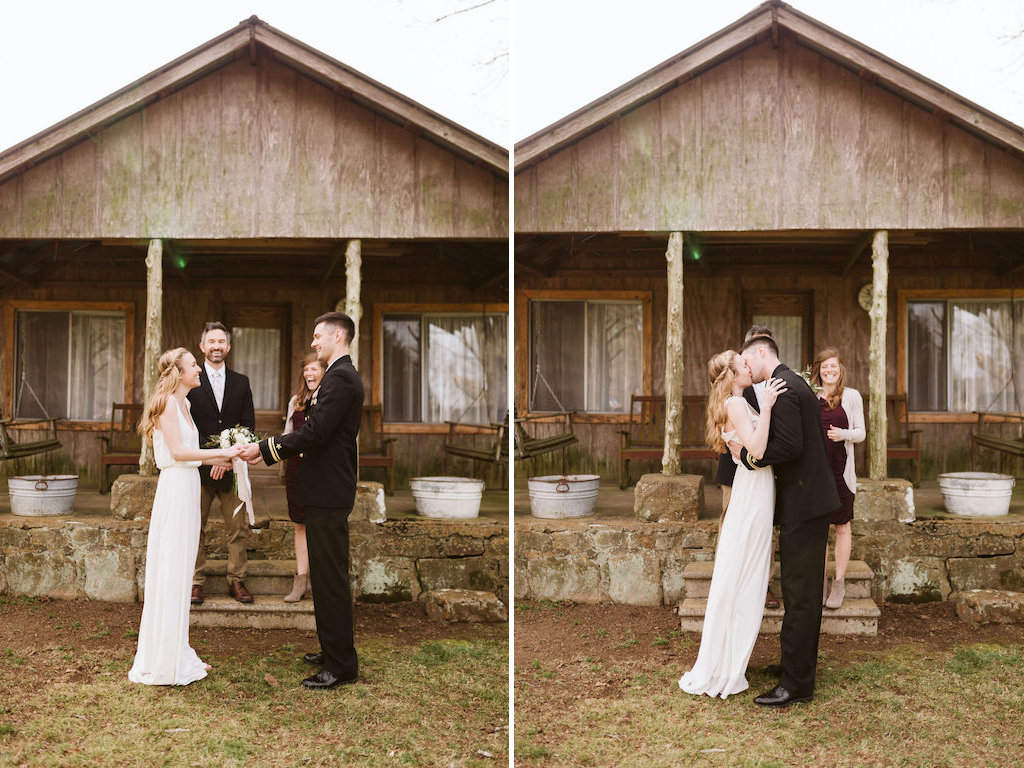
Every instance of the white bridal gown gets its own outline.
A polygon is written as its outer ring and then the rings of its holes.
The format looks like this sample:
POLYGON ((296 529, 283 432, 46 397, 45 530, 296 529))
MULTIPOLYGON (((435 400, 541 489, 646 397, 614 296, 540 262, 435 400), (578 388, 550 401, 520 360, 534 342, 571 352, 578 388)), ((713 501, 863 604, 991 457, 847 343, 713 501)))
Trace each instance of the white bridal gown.
MULTIPOLYGON (((200 530, 200 461, 174 461, 160 429, 153 432, 154 458, 160 470, 148 534, 145 576, 145 596, 136 656, 129 677, 129 681, 151 685, 186 685, 206 677, 205 665, 189 645, 189 616, 192 577, 197 554, 200 530)), ((199 433, 171 398, 167 406, 175 408, 183 446, 198 450, 199 433)))
MULTIPOLYGON (((748 689, 745 672, 762 620, 765 596, 769 580, 775 493, 774 479, 770 466, 752 472, 740 463, 737 467, 729 505, 719 535, 698 657, 692 669, 679 679, 679 687, 687 693, 726 697, 748 689)), ((748 414, 756 427, 758 414, 747 404, 748 414)), ((735 438, 736 431, 722 433, 727 442, 735 438)))

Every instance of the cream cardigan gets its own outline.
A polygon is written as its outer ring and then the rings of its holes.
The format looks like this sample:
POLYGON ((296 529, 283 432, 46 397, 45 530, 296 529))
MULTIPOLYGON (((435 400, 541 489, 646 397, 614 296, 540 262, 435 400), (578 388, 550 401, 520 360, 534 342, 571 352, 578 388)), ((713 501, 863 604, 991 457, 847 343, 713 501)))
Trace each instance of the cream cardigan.
MULTIPOLYGON (((863 442, 866 436, 862 395, 857 390, 850 387, 845 387, 841 399, 841 406, 848 417, 849 429, 838 429, 845 444, 847 458, 843 476, 848 487, 852 493, 856 493, 856 477, 854 453, 854 444, 863 442)), ((826 440, 830 439, 826 435, 826 440)))

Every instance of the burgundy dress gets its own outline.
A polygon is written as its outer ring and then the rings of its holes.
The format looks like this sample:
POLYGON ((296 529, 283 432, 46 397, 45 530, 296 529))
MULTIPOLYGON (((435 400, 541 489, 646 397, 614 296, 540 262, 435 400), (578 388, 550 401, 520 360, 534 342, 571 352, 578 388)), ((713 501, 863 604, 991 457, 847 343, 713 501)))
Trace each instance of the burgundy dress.
POLYGON ((822 423, 823 429, 826 434, 826 445, 828 461, 833 473, 841 506, 832 514, 831 523, 838 525, 849 523, 854 517, 854 494, 847 485, 843 475, 846 467, 847 457, 845 441, 835 442, 827 437, 828 429, 832 426, 842 429, 849 429, 849 419, 841 404, 834 409, 830 409, 826 400, 819 398, 822 411, 822 423))
MULTIPOLYGON (((284 474, 289 518, 296 523, 305 524, 304 508, 299 499, 299 464, 301 460, 298 456, 285 460, 284 474)), ((293 431, 297 431, 304 425, 306 410, 296 410, 291 417, 290 423, 293 431)))

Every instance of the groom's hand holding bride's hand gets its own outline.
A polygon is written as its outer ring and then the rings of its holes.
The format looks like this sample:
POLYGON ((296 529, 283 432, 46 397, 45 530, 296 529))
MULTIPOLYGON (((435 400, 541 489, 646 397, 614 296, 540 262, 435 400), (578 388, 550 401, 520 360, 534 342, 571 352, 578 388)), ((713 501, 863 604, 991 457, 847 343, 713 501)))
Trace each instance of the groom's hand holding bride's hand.
POLYGON ((732 456, 737 460, 741 460, 741 456, 742 444, 736 441, 731 441, 726 444, 732 456))
POLYGON ((262 460, 262 458, 258 444, 253 443, 242 447, 239 457, 252 465, 259 464, 262 460))

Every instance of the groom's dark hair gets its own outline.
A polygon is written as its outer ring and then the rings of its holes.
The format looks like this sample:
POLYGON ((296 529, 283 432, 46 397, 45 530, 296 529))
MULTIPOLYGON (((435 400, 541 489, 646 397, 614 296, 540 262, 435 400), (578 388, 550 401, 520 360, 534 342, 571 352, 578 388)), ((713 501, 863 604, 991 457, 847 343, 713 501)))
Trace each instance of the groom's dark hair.
POLYGON ((778 346, 772 337, 766 336, 753 336, 744 343, 741 349, 741 353, 754 346, 759 344, 763 344, 769 347, 774 353, 775 357, 779 356, 778 346))
POLYGON ((745 342, 755 337, 766 337, 774 339, 774 334, 767 326, 761 325, 752 325, 747 331, 744 338, 745 342))
POLYGON ((331 328, 343 330, 346 338, 346 343, 351 344, 354 338, 355 332, 355 324, 351 317, 344 313, 335 311, 326 313, 315 319, 314 326, 318 325, 322 323, 331 328))

